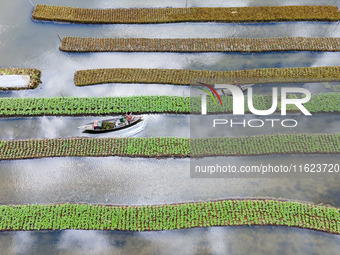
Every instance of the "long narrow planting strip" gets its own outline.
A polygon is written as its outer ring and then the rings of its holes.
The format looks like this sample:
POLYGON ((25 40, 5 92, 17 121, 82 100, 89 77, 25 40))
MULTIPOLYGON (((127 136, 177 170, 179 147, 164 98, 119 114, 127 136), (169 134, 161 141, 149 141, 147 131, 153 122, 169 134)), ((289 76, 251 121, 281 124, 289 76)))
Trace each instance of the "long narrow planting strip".
POLYGON ((0 68, 0 75, 26 75, 30 76, 30 82, 29 86, 25 87, 14 87, 16 86, 10 87, 1 87, 0 85, 0 90, 6 91, 9 90, 18 90, 33 89, 37 87, 41 82, 40 80, 41 76, 41 71, 37 69, 33 69, 15 68, 0 68))
POLYGON ((222 201, 200 202, 194 202, 178 204, 149 205, 137 206, 121 206, 78 204, 38 205, 0 205, 0 231, 41 230, 64 230, 68 229, 95 230, 153 231, 183 229, 199 227, 257 225, 282 226, 295 227, 321 231, 340 235, 340 213, 338 208, 307 203, 289 201, 244 199, 231 199, 222 201))
POLYGON ((120 9, 91 9, 45 5, 36 5, 33 12, 32 19, 39 20, 79 23, 102 24, 121 24, 156 23, 191 22, 252 22, 307 21, 336 21, 340 20, 339 9, 335 6, 273 6, 251 7, 230 7, 232 8, 218 7, 214 8, 206 7, 176 8, 152 8, 148 9, 144 8, 120 9))
POLYGON ((301 82, 313 82, 340 81, 340 66, 327 66, 325 67, 310 67, 288 68, 276 68, 254 69, 231 71, 216 71, 198 70, 176 69, 150 69, 128 68, 102 69, 96 69, 80 70, 75 73, 74 80, 76 86, 82 86, 106 83, 152 83, 163 84, 186 85, 191 85, 197 81, 211 81, 214 83, 233 83, 236 79, 239 84, 246 83, 278 83, 301 82))
POLYGON ((90 38, 66 37, 62 39, 60 50, 68 52, 262 52, 285 51, 329 51, 331 52, 340 51, 340 38, 330 37, 288 37, 266 38, 202 38, 168 39, 158 38, 154 39, 148 38, 90 38))
MULTIPOLYGON (((86 97, 82 98, 74 97, 28 98, 0 98, 0 116, 6 117, 23 116, 41 116, 45 115, 56 116, 74 116, 91 115, 95 116, 102 115, 122 114, 130 111, 141 114, 150 113, 167 113, 180 114, 201 113, 201 97, 165 96, 135 96, 133 97, 86 97)), ((318 94, 312 97, 310 101, 304 104, 305 108, 312 113, 316 113, 320 112, 327 113, 336 113, 340 112, 340 93, 334 92, 335 93, 318 94)), ((233 100, 231 96, 221 96, 223 107, 219 104, 215 104, 211 98, 207 96, 207 109, 208 113, 232 113, 233 105, 233 100)), ((272 100, 271 96, 263 95, 253 95, 253 99, 254 107, 259 110, 267 110, 271 108, 272 104, 272 100)), ((292 112, 300 111, 293 105, 287 105, 287 111, 292 112)), ((249 112, 248 106, 246 102, 245 112, 249 112)), ((245 95, 245 103, 248 99, 245 95)), ((280 104, 278 104, 278 110, 280 110, 280 104)))
POLYGON ((268 135, 245 137, 202 138, 193 139, 185 138, 166 137, 158 138, 83 138, 47 139, 11 140, 4 140, 0 141, 0 160, 28 159, 50 157, 101 157, 112 156, 135 157, 169 158, 196 157, 229 156, 248 156, 278 154, 340 154, 340 134, 278 134, 276 135, 268 135))

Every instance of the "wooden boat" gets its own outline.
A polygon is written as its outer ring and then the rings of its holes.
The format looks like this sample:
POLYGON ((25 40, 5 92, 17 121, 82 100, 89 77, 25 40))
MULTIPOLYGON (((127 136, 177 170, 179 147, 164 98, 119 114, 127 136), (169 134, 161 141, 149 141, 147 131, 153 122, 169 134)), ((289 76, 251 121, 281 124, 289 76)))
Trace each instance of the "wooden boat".
POLYGON ((99 121, 95 121, 79 127, 80 129, 84 129, 84 132, 95 133, 100 133, 113 131, 118 130, 129 127, 136 124, 141 121, 142 121, 142 116, 133 116, 133 118, 131 121, 127 121, 125 117, 121 116, 117 116, 110 119, 107 119, 99 121))

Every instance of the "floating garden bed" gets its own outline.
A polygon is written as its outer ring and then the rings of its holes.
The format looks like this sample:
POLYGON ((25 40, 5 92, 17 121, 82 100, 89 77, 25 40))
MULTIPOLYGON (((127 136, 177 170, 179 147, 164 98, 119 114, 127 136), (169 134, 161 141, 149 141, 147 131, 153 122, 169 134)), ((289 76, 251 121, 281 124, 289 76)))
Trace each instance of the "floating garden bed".
POLYGON ((23 87, 14 87, 16 86, 10 87, 1 87, 0 85, 0 91, 17 90, 34 89, 42 82, 40 81, 41 75, 41 71, 37 69, 33 69, 13 68, 0 68, 0 75, 27 75, 30 77, 30 81, 29 86, 23 87))
MULTIPOLYGON (((133 97, 86 97, 82 98, 78 97, 61 97, 39 98, 0 98, 0 116, 6 117, 23 116, 72 116, 91 115, 95 116, 102 115, 123 114, 131 111, 137 114, 156 113, 167 113, 180 114, 201 113, 201 97, 165 96, 135 96, 133 97)), ((312 97, 310 101, 304 104, 305 108, 313 113, 323 112, 326 113, 335 113, 340 112, 340 93, 336 92, 332 93, 318 94, 312 97)), ((221 96, 222 105, 214 103, 210 97, 207 98, 207 111, 212 114, 217 113, 232 113, 233 105, 233 100, 231 96, 221 96)), ((272 100, 271 96, 259 95, 254 94, 253 97, 254 107, 259 110, 266 110, 271 108, 272 104, 272 100)), ((292 112, 299 111, 294 105, 287 105, 287 111, 292 112)), ((250 112, 246 103, 245 112, 250 112)), ((245 103, 248 99, 245 95, 245 103)), ((277 109, 280 110, 280 103, 277 109)))
POLYGON ((171 39, 129 38, 88 38, 66 37, 62 39, 60 50, 68 52, 262 52, 285 51, 327 51, 331 52, 340 51, 340 38, 322 37, 288 37, 266 38, 199 38, 171 39))
POLYGON ((32 17, 35 20, 40 20, 79 23, 102 24, 121 24, 156 23, 191 22, 268 22, 293 21, 330 21, 334 22, 340 20, 340 16, 339 9, 335 6, 273 6, 251 7, 229 7, 231 8, 219 7, 214 8, 208 7, 170 8, 154 8, 108 9, 91 9, 70 7, 46 5, 36 5, 33 12, 32 17))
POLYGON ((195 139, 185 138, 166 137, 158 138, 81 138, 47 139, 9 140, 4 140, 0 141, 0 160, 28 159, 48 157, 101 157, 110 156, 133 157, 167 158, 200 157, 227 156, 248 156, 278 154, 340 154, 340 134, 277 134, 275 135, 268 135, 245 137, 200 138, 195 139))
POLYGON ((276 68, 254 69, 231 71, 217 71, 197 70, 175 69, 149 69, 127 68, 103 69, 96 69, 80 70, 75 73, 74 80, 76 86, 83 86, 107 83, 149 83, 181 85, 191 85, 198 81, 205 81, 215 83, 233 83, 236 79, 239 84, 250 83, 278 83, 301 82, 323 82, 340 81, 340 66, 327 66, 325 67, 310 67, 288 68, 276 68))
POLYGON ((41 230, 64 230, 68 229, 97 230, 151 231, 182 229, 199 227, 256 225, 283 226, 294 227, 322 231, 335 234, 340 234, 340 213, 338 208, 290 201, 243 199, 230 199, 226 200, 207 202, 196 202, 177 204, 149 205, 139 206, 122 206, 75 204, 41 205, 0 205, 0 231, 41 230))

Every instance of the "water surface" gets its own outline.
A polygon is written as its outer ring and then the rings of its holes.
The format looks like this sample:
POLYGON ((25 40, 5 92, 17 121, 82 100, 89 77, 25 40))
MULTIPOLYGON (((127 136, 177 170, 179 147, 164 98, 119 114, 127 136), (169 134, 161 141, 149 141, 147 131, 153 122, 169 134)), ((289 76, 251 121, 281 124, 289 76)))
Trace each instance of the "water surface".
MULTIPOLYGON (((195 23, 147 25, 91 25, 57 24, 49 22, 32 22, 31 16, 34 4, 50 4, 92 8, 224 6, 301 5, 340 5, 339 1, 327 0, 282 1, 274 0, 248 1, 196 0, 154 1, 68 0, 33 0, 29 1, 11 0, 2 0, 0 11, 0 67, 38 68, 42 70, 42 84, 35 90, 9 92, 0 92, 1 97, 100 96, 157 95, 189 95, 188 87, 150 84, 110 84, 80 88, 74 87, 73 76, 76 70, 92 68, 183 68, 203 70, 236 70, 254 68, 287 67, 334 66, 340 65, 340 53, 287 52, 283 53, 241 54, 206 53, 201 54, 153 53, 110 53, 72 54, 59 51, 59 37, 69 36, 130 38, 135 37, 166 38, 206 37, 210 38, 223 37, 320 36, 340 36, 339 23, 319 22, 294 22, 259 24, 237 24, 195 23)), ((176 160, 135 159, 110 157, 106 158, 63 158, 9 161, 0 161, 0 204, 61 203, 148 204, 155 204, 246 197, 274 197, 328 204, 340 207, 340 178, 324 175, 314 178, 246 178, 192 179, 190 175, 188 159, 176 160)), ((139 233, 103 231, 70 231, 14 232, 0 233, 0 250, 5 254, 179 254, 338 254, 340 241, 338 236, 308 230, 266 227, 221 227, 211 228, 139 233)), ((0 139, 45 138, 84 136, 76 127, 99 117, 0 118, 0 139)), ((145 117, 145 121, 133 128, 98 136, 135 136, 139 137, 162 136, 173 136, 190 137, 189 116, 151 115, 145 117)), ((299 120, 300 126, 293 130, 278 129, 240 129, 226 130, 224 135, 231 136, 293 132, 300 133, 339 133, 339 115, 331 114, 310 117, 293 116, 299 120)), ((268 157, 230 157, 230 163, 237 165, 266 163, 287 164, 291 162, 304 163, 313 161, 328 162, 337 162, 339 157, 330 155, 277 155, 268 157)), ((323 84, 298 84, 316 93, 327 92, 323 84)))
POLYGON ((300 229, 293 229, 285 227, 225 227, 214 227, 208 228, 153 232, 143 232, 139 233, 106 231, 76 231, 72 230, 62 231, 20 232, 9 232, 0 234, 0 248, 6 254, 66 254, 170 254, 229 254, 233 255, 244 254, 285 254, 289 255, 302 254, 338 254, 340 240, 338 236, 300 229))

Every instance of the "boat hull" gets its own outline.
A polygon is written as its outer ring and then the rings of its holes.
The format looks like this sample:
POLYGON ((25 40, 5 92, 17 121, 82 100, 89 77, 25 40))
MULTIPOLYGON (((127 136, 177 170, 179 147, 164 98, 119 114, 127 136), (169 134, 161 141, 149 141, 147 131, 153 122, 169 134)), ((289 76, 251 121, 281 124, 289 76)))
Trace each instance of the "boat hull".
MULTIPOLYGON (((135 116, 133 120, 126 125, 121 125, 113 127, 115 128, 110 129, 106 129, 94 128, 94 123, 89 123, 84 126, 78 128, 86 129, 82 132, 85 133, 103 133, 110 132, 127 128, 132 126, 142 121, 142 117, 140 116, 135 116)), ((110 121, 115 121, 119 118, 113 118, 115 119, 104 120, 102 121, 107 121, 112 122, 110 121)))

